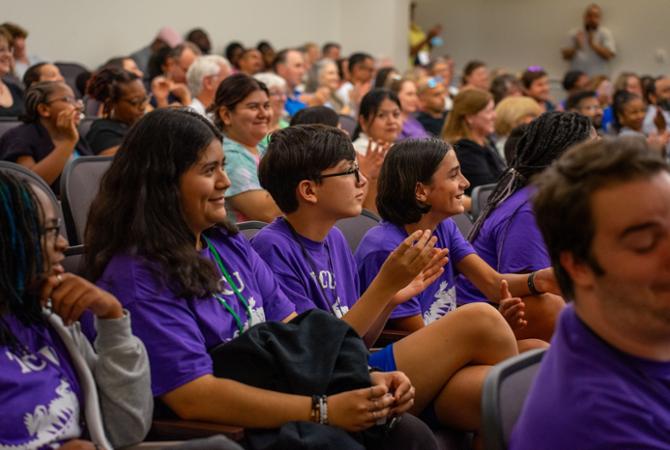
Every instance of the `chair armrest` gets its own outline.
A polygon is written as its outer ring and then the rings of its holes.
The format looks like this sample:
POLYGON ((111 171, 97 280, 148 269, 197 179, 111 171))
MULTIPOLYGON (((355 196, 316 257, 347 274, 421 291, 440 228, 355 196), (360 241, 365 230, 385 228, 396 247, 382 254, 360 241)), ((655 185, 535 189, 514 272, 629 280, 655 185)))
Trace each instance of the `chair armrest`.
POLYGON ((183 440, 207 437, 218 434, 224 435, 234 441, 241 441, 244 436, 244 428, 240 427, 200 421, 187 421, 175 419, 160 419, 152 421, 152 426, 147 440, 183 440))

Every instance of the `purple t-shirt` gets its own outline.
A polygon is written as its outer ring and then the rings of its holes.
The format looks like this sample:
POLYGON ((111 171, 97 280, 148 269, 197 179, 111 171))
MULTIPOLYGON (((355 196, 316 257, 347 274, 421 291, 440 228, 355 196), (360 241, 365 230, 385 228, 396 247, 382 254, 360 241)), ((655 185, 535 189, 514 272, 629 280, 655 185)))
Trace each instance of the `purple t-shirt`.
MULTIPOLYGON (((456 296, 455 287, 456 265, 467 255, 474 253, 473 249, 464 238, 455 223, 450 219, 446 219, 438 225, 434 231, 434 235, 438 237, 436 248, 449 248, 449 260, 442 275, 419 295, 400 305, 392 313, 390 318, 398 318, 421 315, 425 324, 431 323, 456 308, 456 296)), ((408 235, 404 228, 382 220, 379 225, 372 228, 366 233, 355 253, 362 292, 366 289, 377 274, 381 266, 389 255, 408 235)))
POLYGON ((49 326, 32 325, 27 327, 11 315, 4 315, 3 319, 14 335, 25 348, 25 352, 0 345, 0 404, 2 408, 0 415, 0 448, 51 448, 70 440, 81 436, 84 426, 81 420, 80 407, 83 403, 81 390, 68 352, 55 331, 49 326))
POLYGON ((406 118, 403 124, 401 132, 398 138, 398 142, 399 141, 411 138, 421 139, 430 138, 431 136, 424 128, 422 124, 412 115, 411 115, 406 118))
POLYGON ((347 242, 339 229, 333 227, 323 242, 313 241, 298 235, 299 243, 295 239, 285 219, 279 217, 261 230, 252 240, 252 245, 258 253, 270 266, 283 290, 296 307, 298 313, 317 308, 333 313, 339 318, 345 315, 358 299, 359 285, 356 269, 356 265, 347 242), (302 247, 308 256, 303 253, 302 247))
MULTIPOLYGON (((527 186, 514 193, 496 208, 485 221, 472 245, 479 256, 488 264, 500 273, 526 273, 545 268, 550 266, 551 262, 541 233, 537 226, 531 202, 533 187, 527 186)), ((457 294, 459 305, 478 301, 486 301, 486 297, 463 275, 459 275, 457 279, 457 294)))
POLYGON ((578 318, 572 305, 568 305, 562 313, 556 331, 512 433, 510 450, 620 449, 670 449, 670 362, 662 363, 636 357, 624 353, 609 345, 594 333, 578 318))
MULTIPOLYGON (((157 263, 135 255, 121 254, 112 258, 97 284, 117 297, 132 316, 133 333, 143 341, 148 353, 151 367, 152 388, 154 396, 160 396, 202 376, 212 373, 212 362, 208 353, 213 348, 238 336, 239 332, 234 316, 214 297, 191 299, 181 298, 172 290, 166 280, 156 275, 157 263)), ((223 229, 216 227, 204 232, 219 252, 228 272, 251 308, 251 318, 247 314, 246 309, 222 276, 222 290, 219 294, 244 323, 244 328, 266 321, 280 321, 295 311, 277 283, 271 271, 241 234, 230 235, 223 229)), ((214 261, 214 257, 206 247, 200 252, 201 256, 214 261)))

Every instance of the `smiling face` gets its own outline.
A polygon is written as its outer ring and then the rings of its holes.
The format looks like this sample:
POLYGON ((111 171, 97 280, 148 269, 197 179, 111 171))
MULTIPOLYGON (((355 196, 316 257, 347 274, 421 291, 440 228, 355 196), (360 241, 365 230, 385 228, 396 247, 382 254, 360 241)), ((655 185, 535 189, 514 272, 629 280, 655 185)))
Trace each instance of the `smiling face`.
POLYGON ((149 98, 146 93, 143 83, 138 79, 120 85, 120 98, 112 107, 112 117, 116 120, 131 125, 141 118, 144 114, 149 98))
POLYGON ((550 87, 549 80, 548 76, 543 76, 533 81, 530 85, 527 90, 527 95, 539 102, 544 102, 549 100, 550 92, 550 87))
POLYGON ((256 90, 250 94, 243 100, 236 105, 231 111, 225 107, 221 107, 219 111, 219 115, 224 126, 226 134, 232 139, 243 144, 251 146, 256 146, 265 136, 268 132, 269 128, 269 124, 272 117, 272 111, 268 95, 262 90, 256 90))
POLYGON ((577 290, 585 295, 577 298, 577 305, 581 299, 598 303, 604 318, 614 330, 619 323, 644 334, 662 333, 666 340, 670 334, 670 174, 661 172, 647 179, 636 180, 602 188, 593 194, 590 201, 594 233, 591 249, 591 254, 602 270, 603 274, 596 274, 590 267, 580 264, 579 275, 571 274, 577 290))
POLYGON ((4 36, 0 34, 0 77, 4 76, 10 73, 12 65, 13 60, 12 49, 8 40, 4 36))
POLYGON ((631 100, 623 106, 622 112, 618 116, 619 121, 622 126, 627 127, 635 131, 641 131, 646 113, 646 108, 641 98, 637 97, 631 100))
POLYGON ((387 98, 382 101, 378 110, 373 118, 360 118, 361 127, 371 140, 389 143, 395 142, 401 130, 402 126, 401 112, 399 107, 396 102, 387 98))
POLYGON ((468 128, 474 137, 478 137, 485 138, 494 132, 495 126, 495 106, 492 99, 485 108, 476 113, 465 117, 468 128))
POLYGON ((197 236, 205 230, 225 220, 226 216, 224 193, 231 183, 224 169, 224 154, 220 140, 214 139, 202 152, 198 161, 183 173, 179 181, 179 188, 182 212, 186 223, 193 233, 197 236))
POLYGON ((340 84, 340 79, 336 64, 330 62, 326 63, 319 73, 319 86, 326 87, 332 91, 336 91, 340 84))
POLYGON ((449 150, 441 162, 433 175, 429 184, 418 183, 417 188, 417 199, 421 202, 431 206, 429 214, 433 215, 441 219, 464 213, 463 199, 464 191, 468 188, 470 184, 461 172, 460 167, 455 151, 449 150))

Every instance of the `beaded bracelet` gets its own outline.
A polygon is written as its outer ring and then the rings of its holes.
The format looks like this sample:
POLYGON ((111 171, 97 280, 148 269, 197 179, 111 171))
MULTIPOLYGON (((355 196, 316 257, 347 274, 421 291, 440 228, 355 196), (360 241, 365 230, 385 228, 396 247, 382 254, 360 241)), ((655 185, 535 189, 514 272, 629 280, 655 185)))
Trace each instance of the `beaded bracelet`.
POLYGON ((312 395, 312 406, 310 416, 311 421, 316 423, 323 424, 328 424, 328 414, 327 395, 312 395))

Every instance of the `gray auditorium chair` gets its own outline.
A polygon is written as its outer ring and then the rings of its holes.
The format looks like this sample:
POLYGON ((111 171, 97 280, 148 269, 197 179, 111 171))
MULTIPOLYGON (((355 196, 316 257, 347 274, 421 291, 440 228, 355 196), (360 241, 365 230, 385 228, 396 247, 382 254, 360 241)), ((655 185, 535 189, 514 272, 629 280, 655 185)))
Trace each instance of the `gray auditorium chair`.
POLYGON ((467 238, 467 237, 474 225, 472 220, 467 213, 463 213, 452 217, 451 218, 456 224, 462 235, 467 238))
POLYGON ((492 183, 478 186, 473 189, 471 195, 472 203, 471 210, 471 214, 474 220, 476 220, 487 204, 488 198, 496 186, 496 183, 492 183))
POLYGON ((78 244, 83 243, 83 238, 90 206, 97 193, 102 177, 109 167, 113 157, 91 156, 84 156, 70 161, 65 168, 61 177, 61 196, 64 216, 69 238, 71 244, 78 244))
POLYGON ((521 412, 526 397, 539 368, 545 349, 539 349, 526 352, 495 365, 490 371, 485 380, 482 397, 482 430, 485 448, 487 450, 506 450, 508 445, 513 427, 521 412))
POLYGON ((249 241, 268 223, 261 221, 252 220, 248 221, 237 223, 237 226, 240 231, 245 237, 249 241))
POLYGON ((335 225, 338 227, 345 237, 352 252, 356 252, 355 251, 366 232, 371 228, 378 224, 381 220, 376 214, 370 211, 363 209, 362 213, 359 216, 348 218, 338 220, 335 225))

